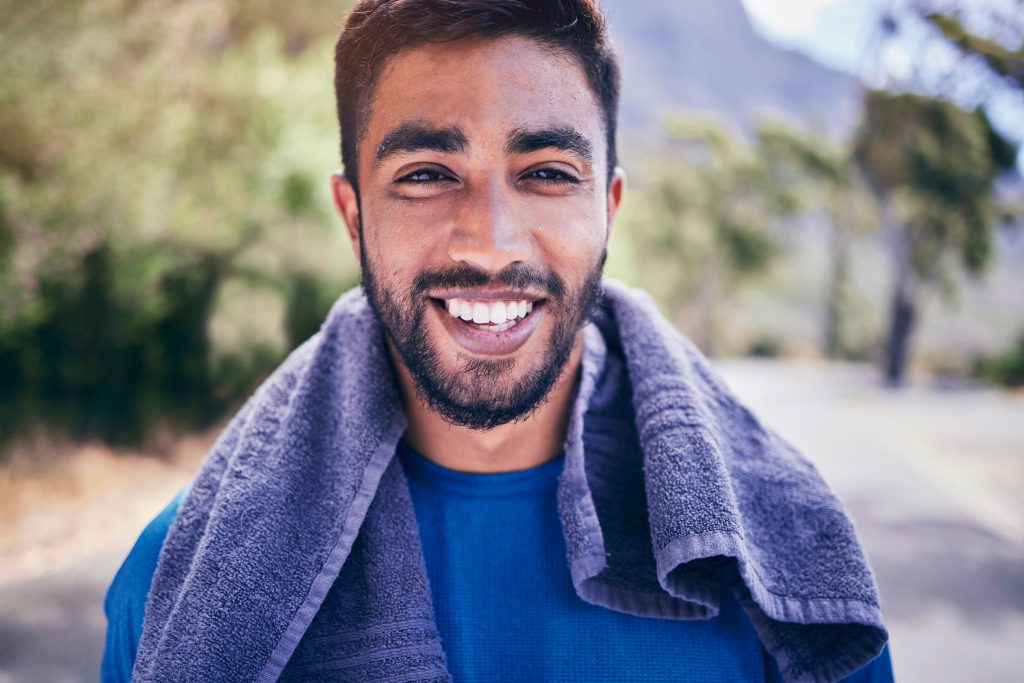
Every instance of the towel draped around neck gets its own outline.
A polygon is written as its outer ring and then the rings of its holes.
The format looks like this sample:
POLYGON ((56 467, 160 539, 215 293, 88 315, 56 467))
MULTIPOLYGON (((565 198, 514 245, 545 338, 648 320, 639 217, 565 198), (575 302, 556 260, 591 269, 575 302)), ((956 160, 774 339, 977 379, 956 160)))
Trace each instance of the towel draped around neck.
MULTIPOLYGON (((296 681, 300 680, 451 681, 436 625, 416 521, 405 477, 394 451, 407 425, 380 326, 360 287, 339 297, 319 332, 292 353, 239 410, 209 452, 164 542, 149 596, 132 680, 296 681)), ((733 590, 787 682, 836 681, 877 657, 888 638, 873 576, 846 508, 804 456, 757 420, 727 389, 698 350, 660 315, 647 295, 605 278, 600 303, 585 330, 584 354, 567 435, 558 498, 569 572, 581 600, 651 619, 708 619, 718 615, 721 586, 733 590)))

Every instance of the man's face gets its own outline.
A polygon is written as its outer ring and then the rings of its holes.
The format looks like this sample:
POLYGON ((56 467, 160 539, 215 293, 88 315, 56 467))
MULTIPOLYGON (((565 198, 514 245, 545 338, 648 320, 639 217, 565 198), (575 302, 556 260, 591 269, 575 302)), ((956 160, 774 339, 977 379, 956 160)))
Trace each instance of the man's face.
POLYGON ((569 360, 589 311, 596 300, 612 218, 621 200, 624 182, 618 174, 606 185, 604 130, 600 110, 583 73, 571 56, 517 36, 493 40, 475 38, 414 48, 391 59, 379 77, 365 136, 359 145, 359 203, 343 178, 335 178, 335 196, 363 268, 363 285, 391 343, 427 405, 453 424, 484 430, 527 416, 542 403, 569 360))

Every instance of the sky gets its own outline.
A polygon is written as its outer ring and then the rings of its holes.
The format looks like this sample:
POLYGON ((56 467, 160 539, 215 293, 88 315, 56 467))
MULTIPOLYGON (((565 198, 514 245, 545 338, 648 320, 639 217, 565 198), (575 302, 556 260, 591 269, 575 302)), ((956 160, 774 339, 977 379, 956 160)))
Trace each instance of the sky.
POLYGON ((868 45, 875 36, 877 21, 886 4, 886 0, 741 0, 756 27, 765 35, 775 42, 799 49, 825 64, 850 73, 860 74, 862 59, 868 45))
MULTIPOLYGON (((953 53, 935 49, 933 42, 927 40, 922 30, 915 31, 905 25, 902 32, 907 44, 890 43, 884 52, 884 59, 876 58, 880 40, 879 19, 887 10, 897 5, 900 0, 741 0, 757 30, 774 43, 798 50, 826 65, 856 75, 869 85, 880 85, 886 76, 906 76, 916 58, 911 56, 914 50, 925 50, 928 60, 915 60, 940 67, 953 53)), ((988 111, 995 125, 1007 136, 1019 143, 1024 143, 1024 96, 996 97, 988 111)), ((969 7, 1000 5, 1013 0, 962 0, 961 5, 969 7)), ((1020 145, 1017 169, 1024 175, 1024 144, 1020 145)))

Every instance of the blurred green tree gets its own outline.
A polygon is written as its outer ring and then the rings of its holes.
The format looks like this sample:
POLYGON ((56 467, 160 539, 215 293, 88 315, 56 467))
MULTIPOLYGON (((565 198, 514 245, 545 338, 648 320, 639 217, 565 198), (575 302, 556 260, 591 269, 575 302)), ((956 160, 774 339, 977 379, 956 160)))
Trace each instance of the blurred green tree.
POLYGON ((829 233, 829 258, 828 281, 825 292, 822 341, 824 355, 828 358, 839 358, 848 353, 844 323, 849 302, 849 287, 851 242, 856 234, 871 229, 870 201, 851 161, 849 149, 822 136, 798 130, 779 122, 766 122, 758 128, 759 150, 778 191, 791 193, 800 211, 818 211, 827 224, 829 233))
POLYGON ((1024 331, 1020 331, 1011 347, 994 357, 978 359, 976 363, 975 373, 987 380, 997 385, 1009 388, 1017 388, 1024 387, 1024 331))
MULTIPOLYGON (((959 50, 964 56, 980 59, 990 71, 1018 90, 1024 90, 1024 36, 1018 36, 1016 47, 1009 48, 983 36, 968 31, 959 17, 953 13, 934 12, 922 9, 920 13, 923 19, 939 31, 942 36, 959 50)), ((1024 3, 1018 2, 1017 12, 1024 8, 1024 3)))
POLYGON ((660 162, 659 168, 648 181, 641 208, 631 224, 633 248, 644 285, 667 306, 674 321, 686 329, 704 351, 713 354, 718 346, 720 321, 728 302, 728 296, 739 283, 765 271, 779 248, 771 228, 772 217, 791 212, 795 207, 789 195, 777 191, 758 152, 717 124, 695 118, 679 116, 668 125, 673 154, 660 162))
POLYGON ((855 159, 880 207, 884 230, 892 246, 894 273, 884 367, 885 378, 894 386, 902 383, 909 357, 909 343, 918 313, 918 299, 922 286, 934 286, 949 292, 958 265, 972 275, 981 274, 992 257, 992 227, 998 214, 993 192, 994 180, 1001 169, 1008 168, 1014 160, 1013 146, 996 132, 982 109, 970 113, 945 100, 916 95, 872 91, 867 94, 864 118, 855 143, 855 159))
POLYGON ((0 302, 0 442, 40 421, 73 434, 134 442, 158 419, 204 425, 247 392, 276 359, 314 330, 335 295, 359 279, 343 232, 335 227, 326 181, 340 157, 332 88, 333 43, 348 2, 167 3, 150 0, 24 3, 0 0, 0 286, 5 295, 0 302))

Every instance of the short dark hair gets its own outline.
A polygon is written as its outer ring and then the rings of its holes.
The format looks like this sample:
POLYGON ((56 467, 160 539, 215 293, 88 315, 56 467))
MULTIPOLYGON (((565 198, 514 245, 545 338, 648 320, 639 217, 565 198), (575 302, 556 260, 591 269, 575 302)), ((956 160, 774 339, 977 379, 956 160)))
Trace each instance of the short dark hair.
POLYGON ((608 181, 617 162, 615 139, 620 82, 618 61, 607 31, 605 18, 596 0, 360 0, 349 14, 335 48, 335 94, 341 137, 341 154, 346 176, 358 193, 358 144, 365 135, 374 86, 387 61, 401 51, 427 43, 442 43, 476 35, 495 38, 514 35, 530 38, 546 46, 564 50, 577 58, 599 103, 606 135, 608 181))

